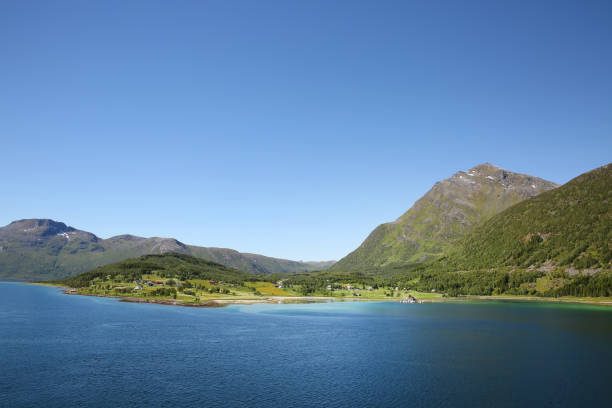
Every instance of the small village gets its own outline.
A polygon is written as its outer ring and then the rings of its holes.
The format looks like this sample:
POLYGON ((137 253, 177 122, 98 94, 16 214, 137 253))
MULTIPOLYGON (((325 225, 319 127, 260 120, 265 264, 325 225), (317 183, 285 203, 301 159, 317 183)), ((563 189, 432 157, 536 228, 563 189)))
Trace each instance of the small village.
POLYGON ((305 298, 310 297, 319 299, 340 300, 379 300, 396 301, 403 304, 414 304, 423 303, 423 298, 441 297, 441 295, 414 292, 397 286, 393 287, 380 287, 328 281, 327 285, 321 290, 305 295, 300 285, 292 284, 289 278, 280 279, 274 282, 261 281, 245 282, 231 282, 208 279, 191 279, 182 281, 178 279, 144 274, 141 279, 135 279, 130 282, 125 282, 119 277, 103 279, 99 278, 92 280, 88 286, 80 288, 68 288, 64 293, 75 294, 123 297, 135 299, 145 298, 151 301, 167 299, 172 299, 177 304, 185 304, 192 305, 213 300, 236 301, 263 301, 269 298, 305 298))

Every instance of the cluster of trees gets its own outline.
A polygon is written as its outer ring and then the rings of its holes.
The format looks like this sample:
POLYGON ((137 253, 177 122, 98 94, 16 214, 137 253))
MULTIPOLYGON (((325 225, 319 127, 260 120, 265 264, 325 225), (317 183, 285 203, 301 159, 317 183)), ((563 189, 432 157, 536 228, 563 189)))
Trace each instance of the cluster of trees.
POLYGON ((612 272, 608 272, 606 273, 598 273, 591 275, 576 275, 565 285, 555 291, 555 296, 585 296, 589 297, 612 296, 612 272))
MULTIPOLYGON (((144 294, 146 296, 159 296, 163 297, 172 296, 176 299, 177 292, 176 288, 166 287, 159 287, 155 288, 151 291, 147 293, 146 291, 144 294)), ((132 291, 132 289, 129 290, 132 291)))
POLYGON ((323 295, 330 294, 326 289, 329 284, 336 289, 347 283, 363 288, 371 287, 375 289, 379 287, 386 287, 394 285, 396 281, 391 278, 371 275, 367 275, 361 272, 345 273, 324 271, 305 274, 289 275, 285 285, 289 288, 294 288, 302 295, 307 296, 315 293, 323 295))
POLYGON ((222 288, 217 286, 213 286, 206 289, 204 290, 207 290, 209 294, 210 293, 230 294, 232 292, 227 288, 222 288))
POLYGON ((474 295, 500 295, 504 294, 554 297, 563 296, 612 296, 612 271, 602 271, 590 275, 584 274, 569 275, 567 271, 558 269, 551 272, 535 270, 520 270, 508 267, 493 269, 452 272, 422 266, 406 270, 396 269, 393 274, 386 276, 365 276, 359 273, 354 275, 348 274, 315 273, 293 276, 287 281, 289 285, 294 286, 302 295, 327 294, 327 285, 336 286, 340 283, 348 283, 360 285, 364 287, 382 288, 397 287, 423 292, 435 291, 449 296, 474 295), (538 280, 544 281, 542 285, 537 284, 538 280))
POLYGON ((612 273, 603 271, 591 275, 579 274, 571 276, 565 271, 544 272, 535 270, 529 271, 480 270, 474 271, 447 273, 425 273, 420 275, 417 283, 412 286, 416 290, 425 291, 434 289, 449 296, 470 295, 498 295, 502 294, 523 295, 532 295, 549 297, 570 296, 584 296, 595 297, 612 295, 612 273), (537 288, 536 282, 541 279, 551 284, 542 288, 537 288))
MULTIPOLYGON (((211 294, 215 293, 224 294, 233 294, 228 288, 214 287, 208 287, 208 288, 201 285, 197 285, 200 290, 205 291, 211 294)), ((180 287, 179 286, 178 291, 184 293, 185 295, 196 296, 197 296, 197 290, 187 289, 184 287, 180 287)), ((185 285, 186 286, 188 282, 186 282, 185 285)))
POLYGON ((438 292, 443 293, 449 296, 470 295, 497 295, 505 293, 512 293, 520 289, 524 283, 532 283, 544 274, 540 272, 532 273, 519 273, 515 274, 504 271, 478 270, 480 271, 459 272, 451 273, 427 272, 423 273, 417 276, 411 288, 420 291, 430 291, 434 289, 438 292))

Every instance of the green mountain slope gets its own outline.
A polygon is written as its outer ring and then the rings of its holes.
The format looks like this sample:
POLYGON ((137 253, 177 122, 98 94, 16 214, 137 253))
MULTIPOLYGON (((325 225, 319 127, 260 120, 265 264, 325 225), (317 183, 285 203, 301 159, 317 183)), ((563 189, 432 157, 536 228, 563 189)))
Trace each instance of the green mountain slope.
POLYGON ((361 271, 337 271, 331 270, 295 276, 290 281, 299 281, 303 287, 321 291, 329 285, 352 283, 362 286, 393 287, 427 293, 434 292, 451 296, 470 295, 522 295, 552 297, 580 297, 579 301, 589 301, 591 297, 612 297, 612 163, 579 176, 562 186, 516 204, 497 214, 472 229, 440 258, 416 265, 388 265, 368 274, 361 271))
POLYGON ((449 270, 471 270, 509 266, 521 268, 536 268, 546 264, 545 268, 550 269, 554 266, 566 266, 571 271, 589 269, 593 271, 599 269, 609 269, 612 258, 612 163, 579 176, 557 189, 549 191, 511 207, 490 219, 473 230, 461 243, 457 250, 451 253, 440 265, 449 270))
POLYGON ((521 201, 557 187, 556 184, 536 177, 514 173, 489 164, 481 164, 465 172, 461 171, 449 178, 437 183, 405 213, 394 222, 383 224, 376 228, 358 248, 333 266, 332 271, 374 270, 378 268, 422 262, 441 256, 476 225, 505 209, 521 201))
POLYGON ((214 280, 220 280, 230 282, 242 282, 253 278, 251 274, 210 261, 184 254, 169 253, 160 255, 147 255, 137 258, 129 259, 99 267, 72 277, 59 281, 63 284, 75 288, 85 287, 95 280, 117 279, 128 282, 142 279, 143 274, 152 274, 166 278, 175 278, 181 280, 195 279, 214 280))
POLYGON ((106 239, 102 239, 93 234, 67 226, 63 223, 45 219, 29 219, 16 221, 0 229, 0 280, 49 280, 75 275, 99 266, 147 254, 179 253, 191 255, 252 273, 292 273, 323 269, 333 263, 299 262, 239 252, 231 249, 219 248, 209 248, 186 245, 175 239, 169 238, 144 238, 131 235, 122 235, 106 239))

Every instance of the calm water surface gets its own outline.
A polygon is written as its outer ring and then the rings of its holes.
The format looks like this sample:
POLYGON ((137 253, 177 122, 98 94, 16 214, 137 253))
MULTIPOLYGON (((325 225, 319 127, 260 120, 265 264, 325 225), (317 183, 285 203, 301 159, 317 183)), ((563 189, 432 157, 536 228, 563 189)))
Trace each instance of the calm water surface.
POLYGON ((310 406, 351 407, 560 406, 609 406, 612 399, 612 308, 590 306, 519 303, 476 303, 404 305, 397 303, 345 303, 235 306, 213 309, 198 309, 118 302, 113 299, 63 295, 55 288, 0 282, 0 406, 5 407, 171 407, 305 407, 310 406))

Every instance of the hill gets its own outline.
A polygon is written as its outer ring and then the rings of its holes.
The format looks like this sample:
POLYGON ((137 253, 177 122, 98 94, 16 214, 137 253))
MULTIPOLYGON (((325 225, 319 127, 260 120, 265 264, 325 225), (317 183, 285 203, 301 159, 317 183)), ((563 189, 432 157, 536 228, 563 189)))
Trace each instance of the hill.
POLYGON ((187 245, 173 238, 146 238, 130 235, 120 235, 106 239, 102 239, 91 233, 73 228, 63 223, 47 219, 26 219, 13 222, 0 229, 0 280, 49 280, 72 276, 99 266, 147 254, 179 253, 191 255, 252 273, 268 274, 275 273, 292 273, 323 269, 334 262, 300 262, 245 253, 225 248, 211 248, 187 245))
POLYGON ((87 272, 82 273, 56 282, 75 288, 89 287, 92 281, 98 280, 102 281, 111 280, 116 280, 129 282, 143 279, 144 274, 153 274, 160 277, 181 280, 196 279, 232 282, 241 282, 254 278, 251 274, 210 261, 188 255, 175 253, 169 253, 158 255, 147 255, 118 262, 99 267, 87 272))
POLYGON ((393 222, 380 225, 368 236, 361 246, 334 265, 331 269, 337 271, 374 270, 397 265, 418 264, 441 256, 475 226, 512 205, 557 187, 557 184, 535 177, 511 172, 487 163, 476 166, 466 172, 460 171, 449 178, 437 183, 405 213, 393 222))

